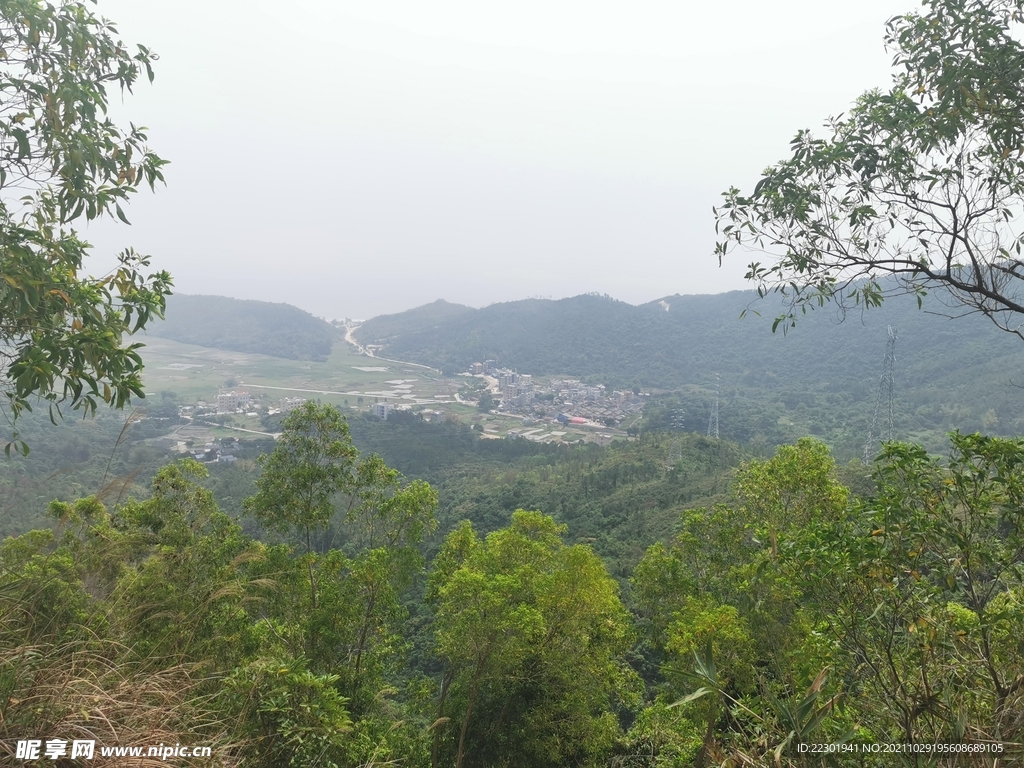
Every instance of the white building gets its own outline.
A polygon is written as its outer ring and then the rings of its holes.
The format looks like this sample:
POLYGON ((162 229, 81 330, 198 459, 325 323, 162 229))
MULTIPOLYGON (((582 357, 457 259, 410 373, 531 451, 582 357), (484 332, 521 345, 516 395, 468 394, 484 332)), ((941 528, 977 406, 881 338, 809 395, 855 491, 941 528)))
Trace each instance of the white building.
POLYGON ((249 393, 245 391, 228 390, 219 392, 217 396, 217 413, 234 413, 240 411, 249 405, 251 399, 249 393))
POLYGON ((383 420, 386 420, 390 412, 394 410, 393 406, 386 402, 381 403, 375 403, 372 407, 372 413, 379 418, 383 420))

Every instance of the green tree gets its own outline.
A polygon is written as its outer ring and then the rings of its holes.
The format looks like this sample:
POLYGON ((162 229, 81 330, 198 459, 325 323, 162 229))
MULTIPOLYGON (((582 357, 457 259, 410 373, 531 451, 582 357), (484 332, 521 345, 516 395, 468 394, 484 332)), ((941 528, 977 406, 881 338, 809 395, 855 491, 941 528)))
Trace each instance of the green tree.
POLYGON ((511 525, 480 540, 467 522, 450 535, 436 558, 427 594, 435 609, 435 647, 445 666, 435 732, 434 766, 450 761, 457 767, 511 764, 525 766, 596 765, 618 734, 618 723, 611 710, 616 702, 633 697, 634 677, 619 661, 631 638, 628 617, 618 598, 618 588, 589 547, 563 545, 564 527, 538 512, 514 512, 511 525))
POLYGON ((424 481, 404 482, 397 470, 391 469, 377 456, 371 455, 360 462, 356 475, 357 502, 352 504, 340 528, 344 549, 351 553, 333 582, 336 614, 349 616, 348 624, 330 618, 326 611, 321 626, 325 635, 333 637, 333 642, 324 644, 323 662, 341 675, 343 686, 352 698, 354 712, 369 705, 386 673, 394 669, 402 646, 401 625, 408 612, 403 603, 404 595, 422 573, 425 562, 419 548, 424 538, 436 528, 437 493, 424 481))
POLYGON ((750 462, 741 468, 734 484, 734 492, 741 504, 747 521, 757 535, 767 536, 773 558, 778 552, 778 541, 780 533, 798 528, 825 517, 834 519, 845 510, 849 492, 836 478, 836 466, 827 446, 822 442, 809 438, 801 438, 794 446, 781 446, 771 460, 750 462))
POLYGON ((90 247, 74 230, 74 222, 108 215, 127 222, 122 205, 143 183, 153 188, 163 177, 164 161, 147 148, 144 129, 131 125, 126 131, 107 116, 109 87, 129 92, 143 72, 151 81, 154 53, 140 45, 134 53, 118 40, 115 26, 93 14, 83 2, 13 0, 0 4, 0 261, 0 334, 7 405, 14 418, 38 397, 50 405, 52 419, 62 403, 92 413, 101 401, 120 408, 142 393, 140 343, 127 344, 124 338, 144 328, 153 317, 161 317, 171 283, 167 272, 146 273, 150 260, 129 249, 120 254, 118 267, 98 279, 81 273, 90 247))
POLYGON ((150 499, 126 502, 109 513, 96 498, 51 504, 58 530, 36 531, 0 543, 0 736, 9 739, 42 723, 54 732, 105 734, 111 742, 126 733, 140 743, 180 743, 189 732, 215 745, 221 757, 255 767, 320 765, 347 768, 385 763, 426 764, 428 744, 425 723, 407 720, 412 708, 393 698, 406 642, 402 635, 408 588, 422 572, 421 538, 432 530, 436 494, 423 482, 406 483, 373 455, 354 468, 350 481, 356 493, 342 530, 350 555, 338 548, 295 556, 293 547, 252 542, 217 506, 210 491, 198 484, 206 469, 189 459, 164 468, 154 478, 150 499), (308 566, 319 577, 315 606, 309 591, 308 566))
POLYGON ((218 508, 211 492, 198 484, 209 475, 204 466, 189 458, 161 469, 152 482, 152 497, 144 501, 131 500, 114 513, 111 532, 94 522, 91 537, 111 538, 115 531, 136 549, 121 556, 134 567, 122 573, 112 597, 118 606, 122 628, 132 639, 132 649, 141 656, 197 657, 213 661, 218 669, 230 668, 234 660, 255 652, 255 643, 241 596, 251 593, 242 564, 258 555, 260 547, 244 536, 239 525, 218 508))
POLYGON ((94 498, 50 505, 58 528, 6 539, 0 547, 0 737, 8 744, 22 731, 42 728, 51 733, 88 733, 112 743, 124 737, 140 743, 178 743, 187 734, 200 734, 221 752, 233 749, 221 724, 207 731, 205 723, 223 723, 223 712, 216 712, 210 694, 226 660, 246 647, 231 636, 233 616, 242 611, 233 579, 225 578, 235 546, 228 520, 206 515, 203 492, 186 479, 193 463, 167 468, 153 489, 161 498, 123 518, 117 509, 111 514, 94 498))
POLYGON ((282 424, 283 431, 272 453, 258 458, 263 470, 256 482, 258 493, 244 501, 245 511, 269 529, 283 533, 298 532, 305 544, 312 607, 316 608, 317 592, 313 553, 313 535, 319 531, 326 530, 336 510, 335 503, 342 491, 354 492, 353 471, 358 453, 351 442, 347 423, 335 407, 307 401, 291 412, 282 424))
POLYGON ((798 314, 829 302, 873 308, 894 293, 911 293, 920 299, 935 289, 954 314, 980 312, 1005 330, 1024 336, 1022 287, 1024 234, 1018 225, 1024 193, 1024 48, 1019 36, 1024 14, 1023 0, 924 0, 924 11, 895 17, 887 25, 886 41, 897 69, 890 90, 864 93, 845 117, 829 120, 825 139, 802 130, 792 142, 792 157, 769 168, 748 196, 732 188, 716 212, 719 262, 735 249, 752 248, 770 255, 768 263, 752 262, 746 275, 763 295, 775 291, 783 296, 785 309, 772 327, 792 327, 798 314))
MULTIPOLYGON (((778 747, 780 752, 806 739, 834 709, 837 683, 822 672, 832 662, 832 643, 823 640, 817 617, 806 610, 799 571, 786 557, 803 529, 844 518, 849 492, 835 479, 835 464, 825 444, 807 438, 780 448, 772 459, 748 462, 739 469, 731 490, 736 503, 683 512, 678 533, 671 544, 651 546, 633 574, 633 593, 645 619, 654 659, 664 658, 665 683, 659 688, 649 716, 629 735, 629 744, 647 744, 656 752, 687 751, 696 766, 743 755, 759 759, 778 747), (685 741, 650 728, 665 716, 658 709, 673 703, 687 705, 676 735, 689 735, 685 741), (807 719, 808 707, 825 707, 818 716, 807 719)), ((826 724, 837 737, 842 732, 835 725, 826 724)))
POLYGON ((353 715, 360 717, 380 707, 379 696, 385 675, 397 667, 402 651, 401 623, 407 612, 403 604, 404 595, 425 565, 418 546, 436 525, 437 494, 423 481, 407 482, 375 454, 361 459, 351 441, 346 421, 334 406, 306 402, 283 421, 283 432, 272 453, 259 459, 264 470, 256 482, 257 494, 245 500, 244 508, 270 530, 297 534, 304 553, 295 559, 289 546, 269 547, 260 570, 280 584, 280 591, 263 604, 269 620, 280 628, 278 642, 272 650, 277 657, 301 658, 311 674, 331 676, 353 715), (303 572, 304 596, 297 593, 303 572))
POLYGON ((845 653, 846 674, 856 682, 855 700, 865 727, 875 739, 928 742, 944 739, 1019 742, 1022 733, 1019 715, 1024 697, 1024 667, 1021 642, 1024 623, 1024 441, 954 434, 950 458, 944 465, 917 446, 894 444, 885 447, 876 470, 877 494, 854 506, 845 517, 807 526, 784 557, 798 575, 809 603, 822 618, 821 626, 845 653))
POLYGON ((488 413, 494 408, 495 402, 489 390, 485 390, 479 395, 478 402, 478 411, 482 413, 488 413))
POLYGON ((305 659, 285 657, 258 660, 237 669, 225 680, 222 700, 235 710, 238 734, 242 742, 237 750, 247 765, 269 768, 318 765, 328 768, 350 765, 352 720, 346 707, 347 702, 335 688, 336 676, 315 674, 307 670, 305 659))

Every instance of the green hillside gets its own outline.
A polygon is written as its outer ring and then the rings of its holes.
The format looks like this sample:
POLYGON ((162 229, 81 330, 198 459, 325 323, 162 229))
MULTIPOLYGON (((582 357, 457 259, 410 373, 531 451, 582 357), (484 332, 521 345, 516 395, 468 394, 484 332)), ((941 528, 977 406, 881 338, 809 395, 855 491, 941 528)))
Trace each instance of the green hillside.
POLYGON ((935 297, 920 311, 912 299, 893 299, 880 308, 842 319, 832 308, 810 313, 788 334, 771 332, 771 320, 780 308, 770 300, 757 301, 755 292, 739 291, 713 295, 674 295, 639 306, 596 295, 583 295, 555 301, 534 299, 499 304, 438 317, 431 324, 423 321, 425 307, 367 321, 354 334, 362 344, 383 344, 385 354, 437 366, 452 373, 466 369, 471 362, 494 358, 501 365, 538 374, 565 374, 604 380, 617 386, 634 382, 643 387, 670 388, 688 384, 708 384, 716 374, 749 384, 802 381, 834 386, 837 381, 868 384, 884 354, 887 324, 900 329, 898 354, 906 372, 924 365, 928 380, 943 368, 983 365, 997 356, 1003 371, 1009 359, 1024 353, 1020 340, 998 330, 983 318, 965 317, 949 323, 929 311, 946 309, 935 297))
POLYGON ((417 311, 387 318, 387 338, 373 319, 356 331, 360 342, 383 344, 382 354, 457 371, 485 358, 534 375, 565 374, 608 385, 673 393, 661 413, 651 409, 656 424, 667 429, 669 408, 685 409, 685 430, 704 431, 715 390, 719 390, 722 436, 772 447, 810 433, 823 437, 844 459, 860 454, 869 429, 876 400, 889 325, 898 328, 895 371, 896 437, 922 441, 935 450, 942 449, 945 433, 953 429, 1011 435, 1024 431, 1017 386, 1024 377, 1024 343, 980 317, 942 318, 935 314, 947 310, 938 297, 927 297, 923 312, 912 299, 892 299, 880 308, 842 317, 829 308, 810 313, 785 334, 770 331, 779 306, 750 292, 669 297, 637 307, 604 296, 586 295, 557 301, 531 300, 499 304, 458 314, 428 327, 415 321, 417 311))
POLYGON ((451 529, 462 519, 470 519, 478 530, 487 533, 506 525, 516 508, 541 509, 568 526, 568 540, 587 543, 622 572, 634 565, 648 545, 669 536, 683 508, 715 502, 725 490, 731 473, 746 455, 741 446, 692 434, 677 436, 651 432, 634 441, 614 441, 610 446, 533 443, 527 440, 484 440, 466 425, 456 422, 425 422, 414 414, 397 412, 384 422, 366 415, 351 415, 349 421, 353 442, 364 453, 376 453, 407 476, 425 479, 440 492, 438 514, 441 530, 451 529), (675 453, 675 465, 666 464, 670 453, 675 453))
POLYGON ((291 359, 322 360, 328 356, 338 332, 328 323, 292 305, 205 295, 176 295, 168 298, 165 322, 150 324, 148 334, 188 344, 240 352, 258 353, 291 359))
POLYGON ((411 329, 430 331, 458 318, 476 312, 473 308, 439 299, 433 302, 401 313, 377 316, 363 324, 361 329, 370 336, 367 343, 383 343, 392 338, 403 336, 411 329))

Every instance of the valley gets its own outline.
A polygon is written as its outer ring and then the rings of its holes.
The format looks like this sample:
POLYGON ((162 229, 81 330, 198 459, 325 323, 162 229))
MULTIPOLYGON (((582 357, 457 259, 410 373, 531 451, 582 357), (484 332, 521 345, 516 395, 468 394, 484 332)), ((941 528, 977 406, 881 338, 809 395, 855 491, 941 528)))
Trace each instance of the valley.
MULTIPOLYGON (((333 334, 331 348, 289 358, 259 352, 273 321, 233 322, 232 338, 189 337, 229 348, 177 341, 155 333, 146 338, 145 398, 127 417, 102 410, 95 419, 50 423, 43 412, 23 415, 18 429, 33 450, 0 466, 0 535, 38 536, 55 524, 67 542, 103 540, 106 513, 139 542, 176 540, 155 521, 187 515, 209 560, 208 600, 226 607, 236 593, 268 608, 234 609, 251 632, 268 612, 297 627, 327 616, 356 639, 363 630, 341 615, 358 597, 330 598, 332 587, 354 589, 370 564, 389 584, 385 610, 361 602, 381 643, 365 641, 382 665, 341 685, 357 700, 371 687, 433 675, 439 646, 457 658, 461 645, 446 646, 445 610, 465 610, 432 590, 438 578, 470 578, 461 567, 482 569, 472 596, 508 583, 508 566, 485 561, 506 542, 553 568, 565 556, 578 564, 550 577, 567 580, 550 595, 570 594, 583 573, 606 573, 586 590, 609 596, 601 626, 616 627, 614 678, 578 673, 577 678, 615 698, 627 690, 644 691, 643 705, 619 705, 614 748, 625 753, 696 754, 702 740, 692 733, 696 710, 665 709, 689 690, 670 677, 668 664, 689 664, 694 652, 713 654, 752 701, 787 695, 775 678, 757 677, 754 658, 771 659, 792 691, 807 687, 826 665, 847 664, 844 634, 825 642, 803 624, 804 599, 845 600, 847 593, 822 584, 816 574, 834 574, 849 542, 863 540, 858 514, 840 512, 880 493, 897 494, 893 509, 913 509, 916 482, 931 484, 936 460, 897 446, 878 463, 862 463, 860 454, 878 402, 878 320, 901 323, 894 364, 894 427, 941 452, 950 450, 946 428, 1017 430, 1021 417, 1009 371, 1017 351, 982 326, 963 324, 936 340, 918 336, 917 316, 898 305, 870 325, 836 324, 821 314, 787 337, 763 337, 760 325, 725 325, 737 302, 728 296, 663 299, 656 312, 690 318, 662 337, 627 330, 601 338, 603 313, 633 312, 604 297, 585 297, 542 305, 549 321, 532 328, 529 345, 500 329, 517 307, 499 307, 474 326, 470 336, 492 339, 461 371, 427 349, 410 362, 397 361, 404 333, 423 333, 422 310, 355 326, 323 324, 281 307, 300 327, 333 334), (363 509, 378 515, 390 510, 426 516, 415 547, 357 548, 380 529, 370 519, 332 514, 305 539, 252 506, 288 510, 263 499, 279 492, 266 481, 271 456, 290 457, 297 417, 319 420, 369 468, 363 509), (289 575, 289 600, 277 602, 262 591, 283 572, 289 575), (772 644, 779 634, 804 649, 794 661, 772 644), (327 581, 331 558, 350 557, 351 569, 327 581), (445 564, 463 547, 474 553, 449 577, 445 564), (786 365, 765 353, 771 343, 790 350, 786 365), (834 558, 826 571, 800 565, 819 556, 834 558), (401 562, 434 563, 406 578, 401 562), (564 343, 572 326, 590 329, 571 344, 564 343), (385 323, 391 340, 368 335, 385 323), (243 580, 218 592, 225 578, 243 580), (298 604, 304 615, 283 619, 298 604), (717 419, 720 437, 706 435, 717 419), (218 540, 230 549, 214 555, 218 540), (201 533, 210 524, 224 533, 201 533)), ((1015 461, 1017 442, 954 437, 952 492, 963 493, 971 465, 1015 461)), ((394 701, 411 719, 387 732, 423 745, 429 715, 417 714, 417 694, 398 693, 394 701)), ((870 589, 858 567, 842 566, 850 602, 835 609, 869 623, 856 590, 870 589)), ((515 695, 518 666, 490 670, 511 692, 491 691, 488 709, 515 695)), ((513 614, 541 588, 518 582, 506 599, 513 614)), ((435 327, 431 332, 445 345, 460 345, 460 329, 435 327)), ((193 327, 205 328, 203 297, 189 298, 193 327)), ((400 754, 407 748, 381 734, 374 747, 400 754)), ((175 546, 163 544, 143 561, 154 568, 175 546)), ((139 625, 139 642, 175 637, 139 625)), ((364 722, 391 722, 368 700, 364 722)), ((988 484, 1013 475, 1005 467, 985 471, 988 484)), ((838 714, 823 727, 830 734, 850 725, 838 714)), ((298 466, 273 481, 289 483, 304 470, 298 466)), ((880 712, 865 693, 858 712, 880 712)), ((309 647, 330 669, 334 655, 309 647)), ((943 502, 945 513, 956 517, 956 501, 943 502)), ((735 740, 735 749, 756 750, 756 744, 735 740)), ((864 554, 883 568, 889 556, 864 554)), ((885 730, 888 713, 870 721, 885 730)), ((307 438, 327 428, 301 427, 307 438)), ((444 312, 450 322, 470 311, 444 312)), ((160 578, 173 585, 178 569, 160 578)))
POLYGON ((919 8, 776 4, 305 3, 299 6, 11 0, 0 2, 0 468, 0 765, 130 768, 1008 768, 1024 761, 1024 0, 925 0, 919 8), (871 48, 859 39, 877 10, 871 48))

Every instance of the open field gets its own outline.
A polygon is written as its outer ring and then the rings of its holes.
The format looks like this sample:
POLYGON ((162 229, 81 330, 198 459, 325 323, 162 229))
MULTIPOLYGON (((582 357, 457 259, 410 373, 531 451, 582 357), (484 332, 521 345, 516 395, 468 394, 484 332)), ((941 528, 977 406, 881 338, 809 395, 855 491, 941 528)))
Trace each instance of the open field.
MULTIPOLYGON (((191 405, 200 401, 213 402, 220 388, 247 389, 258 407, 274 408, 285 398, 311 398, 354 409, 365 410, 378 401, 443 411, 469 423, 480 422, 485 437, 502 438, 514 430, 527 439, 540 442, 584 440, 606 442, 614 435, 623 435, 623 430, 540 423, 524 426, 522 417, 510 414, 480 414, 474 405, 458 401, 456 394, 465 381, 458 378, 446 378, 435 370, 417 365, 361 355, 349 344, 337 343, 325 362, 299 361, 264 355, 229 351, 186 344, 150 336, 142 353, 146 364, 144 379, 147 396, 159 400, 162 393, 173 392, 179 405, 191 405)), ((260 417, 235 414, 227 418, 224 426, 204 425, 212 436, 223 436, 245 430, 265 434, 260 417)))
POLYGON ((524 425, 522 416, 499 413, 477 414, 466 420, 480 423, 483 428, 483 436, 491 438, 503 438, 513 432, 520 437, 535 442, 575 442, 579 440, 607 444, 614 437, 621 437, 625 434, 621 429, 595 426, 568 425, 555 422, 539 421, 535 420, 532 424, 524 425))
POLYGON ((152 396, 168 391, 176 393, 179 403, 188 404, 201 400, 213 401, 219 388, 234 387, 246 389, 263 404, 271 406, 284 397, 314 398, 341 406, 370 406, 375 398, 397 404, 436 406, 452 403, 460 383, 421 366, 374 359, 355 353, 345 344, 337 344, 326 362, 297 361, 263 355, 233 352, 179 343, 161 338, 149 337, 142 352, 146 365, 144 381, 147 395, 152 396))

